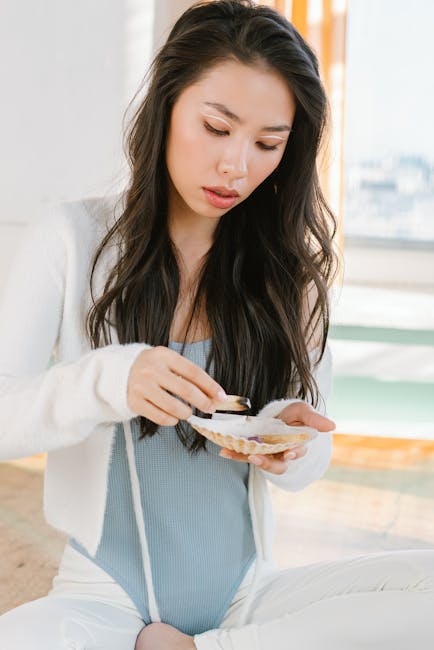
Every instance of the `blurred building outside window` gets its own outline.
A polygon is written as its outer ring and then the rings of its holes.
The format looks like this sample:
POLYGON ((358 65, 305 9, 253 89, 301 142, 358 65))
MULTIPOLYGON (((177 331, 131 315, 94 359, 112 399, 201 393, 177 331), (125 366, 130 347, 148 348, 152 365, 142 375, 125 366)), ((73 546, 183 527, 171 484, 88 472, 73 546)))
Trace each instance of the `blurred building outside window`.
POLYGON ((414 0, 410 5, 407 0, 349 0, 347 21, 345 179, 344 208, 344 228, 346 244, 375 241, 384 245, 399 248, 412 244, 434 249, 434 137, 433 120, 434 80, 431 63, 434 56, 432 29, 434 22, 434 4, 425 0, 414 0))

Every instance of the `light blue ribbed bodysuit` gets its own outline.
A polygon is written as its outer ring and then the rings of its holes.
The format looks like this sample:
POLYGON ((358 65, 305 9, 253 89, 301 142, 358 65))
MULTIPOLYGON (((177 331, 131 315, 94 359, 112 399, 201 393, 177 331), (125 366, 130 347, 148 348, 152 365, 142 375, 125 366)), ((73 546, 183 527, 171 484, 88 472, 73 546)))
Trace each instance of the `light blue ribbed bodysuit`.
MULTIPOLYGON (((191 636, 218 627, 237 589, 255 557, 255 546, 248 502, 248 483, 249 465, 218 457, 220 447, 207 440, 207 449, 192 455, 180 441, 174 427, 160 426, 154 436, 138 441, 138 418, 131 421, 136 466, 139 479, 144 520, 156 600, 162 621, 172 625, 191 636)), ((116 580, 131 598, 146 623, 150 623, 149 606, 138 532, 133 505, 123 426, 121 422, 117 425, 109 473, 107 501, 102 538, 93 559, 75 539, 69 541, 73 547, 95 562, 116 580)), ((209 340, 186 344, 183 355, 204 369, 210 345, 209 340)), ((170 342, 169 347, 181 353, 182 343, 170 342)))

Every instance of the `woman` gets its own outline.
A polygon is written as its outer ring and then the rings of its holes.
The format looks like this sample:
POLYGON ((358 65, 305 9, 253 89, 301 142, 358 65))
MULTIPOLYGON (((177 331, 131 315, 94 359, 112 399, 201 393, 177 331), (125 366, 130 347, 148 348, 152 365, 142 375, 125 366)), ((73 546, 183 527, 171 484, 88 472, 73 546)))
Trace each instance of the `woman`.
POLYGON ((407 552, 278 571, 270 557, 271 524, 266 479, 288 490, 299 490, 322 475, 329 464, 332 422, 323 414, 330 381, 327 290, 333 276, 333 218, 320 192, 315 163, 325 123, 326 102, 314 54, 293 27, 272 9, 234 0, 197 4, 182 15, 154 63, 151 83, 128 136, 132 176, 128 190, 119 198, 90 199, 61 205, 32 228, 16 259, 1 310, 1 453, 3 459, 48 450, 44 506, 48 521, 70 537, 50 594, 5 614, 0 621, 0 637, 8 649, 65 648, 146 649, 312 648, 405 647, 409 639, 427 642, 434 632, 428 613, 433 604, 433 553, 407 552), (184 423, 194 409, 211 414, 226 393, 250 396, 253 412, 312 426, 322 432, 307 446, 272 456, 241 456, 208 442, 184 423), (45 370, 52 349, 57 363, 45 370), (408 618, 405 627, 398 615, 404 607, 408 618))

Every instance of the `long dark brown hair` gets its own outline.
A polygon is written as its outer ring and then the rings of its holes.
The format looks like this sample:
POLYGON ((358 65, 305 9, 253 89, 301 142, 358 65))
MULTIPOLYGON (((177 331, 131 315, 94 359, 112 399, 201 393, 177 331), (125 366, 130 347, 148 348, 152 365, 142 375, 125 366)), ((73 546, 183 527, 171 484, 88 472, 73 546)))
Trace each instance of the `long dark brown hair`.
MULTIPOLYGON (((313 332, 319 332, 319 350, 322 357, 329 325, 328 290, 337 264, 331 242, 336 230, 335 219, 322 194, 318 180, 317 159, 328 119, 328 103, 320 77, 316 55, 290 22, 273 9, 245 0, 218 0, 194 4, 179 19, 151 65, 148 89, 126 132, 125 145, 131 172, 122 213, 102 240, 94 257, 90 283, 100 254, 113 241, 118 247, 118 259, 107 277, 103 293, 94 300, 87 319, 87 331, 94 348, 111 343, 108 324, 115 325, 120 343, 139 342, 167 346, 181 282, 176 252, 168 232, 168 177, 164 151, 172 108, 181 92, 212 66, 226 60, 235 60, 247 65, 264 64, 285 79, 296 100, 296 112, 289 140, 279 166, 247 199, 221 216, 199 274, 189 327, 195 322, 200 305, 204 305, 212 341, 206 369, 214 362, 214 377, 228 393, 250 396, 253 415, 269 400, 293 395, 317 404, 318 396, 308 352, 313 332), (306 296, 311 287, 315 299, 306 319, 306 296)), ((193 451, 205 446, 205 438, 179 423, 175 426, 182 442, 193 451)), ((140 415, 140 437, 155 434, 158 425, 140 415)))

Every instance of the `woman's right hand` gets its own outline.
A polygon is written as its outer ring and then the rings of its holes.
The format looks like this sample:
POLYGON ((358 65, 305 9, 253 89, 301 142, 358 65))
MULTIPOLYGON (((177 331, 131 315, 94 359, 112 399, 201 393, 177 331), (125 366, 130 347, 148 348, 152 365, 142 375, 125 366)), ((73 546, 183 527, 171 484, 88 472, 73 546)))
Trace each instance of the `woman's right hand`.
POLYGON ((127 391, 127 400, 129 408, 138 414, 162 426, 174 426, 181 419, 187 419, 192 413, 192 409, 189 404, 206 413, 213 413, 215 409, 213 401, 224 399, 225 393, 221 386, 216 382, 200 367, 168 347, 158 346, 142 351, 132 365, 129 377, 127 391), (189 403, 183 403, 178 397, 189 403))

